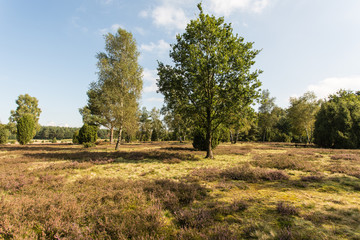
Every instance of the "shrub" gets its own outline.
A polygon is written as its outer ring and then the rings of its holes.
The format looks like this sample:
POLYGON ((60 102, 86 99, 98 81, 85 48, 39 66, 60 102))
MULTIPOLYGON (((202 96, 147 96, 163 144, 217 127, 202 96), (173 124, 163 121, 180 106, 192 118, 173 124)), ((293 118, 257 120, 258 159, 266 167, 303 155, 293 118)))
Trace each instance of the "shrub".
POLYGON ((79 130, 78 130, 74 132, 72 141, 74 145, 75 144, 79 144, 79 138, 78 140, 79 134, 79 130))
POLYGON ((151 141, 157 141, 158 139, 158 134, 156 130, 157 129, 153 129, 151 136, 151 141))
POLYGON ((33 136, 35 126, 35 122, 33 117, 31 115, 27 114, 26 114, 20 118, 17 123, 17 138, 18 142, 22 145, 29 143, 33 136))
POLYGON ((55 136, 52 140, 52 143, 57 143, 57 140, 55 136))
POLYGON ((0 124, 0 144, 6 144, 8 140, 9 132, 7 128, 3 125, 0 124))
POLYGON ((78 140, 80 144, 87 143, 95 143, 97 139, 97 133, 98 127, 94 125, 92 125, 84 124, 79 131, 78 140))
POLYGON ((276 170, 260 168, 258 167, 254 168, 250 167, 251 166, 247 164, 239 167, 234 167, 223 170, 222 174, 220 175, 227 179, 236 180, 241 180, 245 181, 254 182, 261 180, 269 181, 280 180, 285 180, 289 179, 289 176, 284 172, 280 170, 276 170))
POLYGON ((196 183, 190 183, 190 184, 182 182, 177 182, 172 180, 164 179, 160 179, 153 182, 147 185, 144 189, 144 191, 150 193, 160 200, 164 207, 164 208, 174 212, 182 207, 187 206, 195 200, 199 200, 204 198, 207 194, 206 189, 200 185, 196 183))
POLYGON ((278 213, 285 216, 296 215, 298 215, 299 212, 298 209, 289 203, 286 203, 281 201, 277 203, 277 208, 276 208, 278 213))
MULTIPOLYGON (((207 149, 206 138, 206 134, 204 129, 198 128, 194 130, 193 137, 193 147, 198 150, 202 151, 206 151, 207 149)), ((219 139, 218 134, 214 134, 212 138, 211 147, 213 149, 214 149, 218 146, 219 142, 219 139)))
POLYGON ((97 145, 94 143, 86 142, 84 143, 83 144, 84 148, 89 148, 94 147, 97 145))

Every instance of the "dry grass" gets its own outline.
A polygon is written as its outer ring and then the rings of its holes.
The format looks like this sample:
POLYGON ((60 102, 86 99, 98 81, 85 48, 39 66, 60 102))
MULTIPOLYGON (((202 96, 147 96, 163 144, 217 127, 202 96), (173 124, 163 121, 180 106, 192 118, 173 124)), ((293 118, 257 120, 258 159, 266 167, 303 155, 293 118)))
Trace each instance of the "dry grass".
POLYGON ((123 144, 120 151, 113 151, 113 146, 104 144, 88 149, 68 144, 37 144, 21 146, 15 144, 0 146, 0 239, 360 239, 360 173, 359 150, 342 150, 307 148, 296 148, 291 144, 274 143, 266 144, 255 143, 223 144, 214 151, 216 158, 212 160, 204 159, 204 152, 193 151, 190 144, 155 142, 157 143, 123 144))

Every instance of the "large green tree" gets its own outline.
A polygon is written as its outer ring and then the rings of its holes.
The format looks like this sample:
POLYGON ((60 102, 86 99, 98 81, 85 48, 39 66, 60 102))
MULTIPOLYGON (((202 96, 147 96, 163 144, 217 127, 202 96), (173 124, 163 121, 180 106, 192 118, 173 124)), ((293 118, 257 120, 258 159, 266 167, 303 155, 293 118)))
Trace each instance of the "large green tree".
POLYGON ((270 97, 270 93, 269 90, 263 90, 262 92, 259 109, 258 118, 258 125, 260 132, 262 140, 263 141, 267 140, 268 141, 270 140, 269 136, 271 131, 273 127, 276 123, 276 119, 272 113, 272 112, 276 105, 275 104, 275 99, 274 97, 270 97))
POLYGON ((360 148, 360 92, 346 91, 342 90, 335 94, 330 96, 328 101, 324 102, 321 106, 320 110, 316 116, 315 129, 314 133, 315 143, 322 147, 341 148, 360 148))
POLYGON ((96 123, 104 126, 110 129, 110 140, 113 141, 113 132, 116 128, 118 132, 118 140, 115 148, 118 149, 121 139, 123 130, 134 128, 133 124, 137 124, 138 102, 141 96, 142 87, 143 83, 142 78, 142 69, 138 63, 139 52, 137 50, 136 42, 131 33, 120 28, 115 34, 108 33, 105 37, 105 52, 101 52, 97 54, 98 63, 97 64, 99 70, 98 74, 99 78, 97 82, 91 83, 89 91, 87 92, 88 98, 88 103, 86 107, 80 110, 84 119, 90 123, 96 123))
POLYGON ((175 66, 165 65, 159 61, 158 66, 158 72, 159 78, 157 83, 159 90, 164 96, 166 107, 170 109, 174 109, 193 119, 196 124, 206 131, 207 158, 213 158, 211 144, 214 133, 220 125, 229 121, 231 113, 238 112, 252 103, 254 98, 257 98, 259 94, 257 89, 260 85, 258 78, 260 70, 253 70, 254 60, 259 51, 252 49, 254 43, 244 42, 243 38, 234 33, 231 24, 225 23, 223 18, 217 18, 203 13, 202 6, 198 4, 200 12, 198 18, 190 22, 187 26, 184 33, 176 36, 177 42, 172 47, 170 54, 175 66))
POLYGON ((294 136, 298 138, 298 140, 303 141, 305 140, 306 143, 311 143, 313 136, 314 127, 315 121, 315 116, 318 111, 320 107, 321 101, 317 100, 316 95, 312 92, 306 92, 304 95, 298 98, 294 97, 290 98, 290 106, 287 111, 288 111, 288 118, 291 125, 291 130, 294 136))
POLYGON ((41 109, 38 106, 38 101, 35 97, 31 97, 28 93, 23 95, 19 95, 18 99, 16 101, 17 106, 16 110, 11 110, 11 115, 9 119, 10 122, 9 125, 13 133, 15 131, 16 127, 16 123, 25 115, 29 115, 33 118, 34 122, 34 126, 32 134, 31 138, 32 137, 36 136, 36 132, 40 130, 40 126, 38 122, 41 113, 41 109))

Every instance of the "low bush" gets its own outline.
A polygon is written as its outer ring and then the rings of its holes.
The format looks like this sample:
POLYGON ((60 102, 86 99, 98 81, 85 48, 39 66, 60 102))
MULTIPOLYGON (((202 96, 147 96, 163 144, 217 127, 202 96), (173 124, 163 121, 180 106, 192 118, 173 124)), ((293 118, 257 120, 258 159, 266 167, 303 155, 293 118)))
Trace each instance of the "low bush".
POLYGON ((324 176, 319 174, 317 175, 301 176, 301 180, 307 182, 321 182, 324 178, 324 176))
POLYGON ((79 135, 79 130, 78 130, 74 132, 72 140, 73 144, 79 144, 79 137, 78 139, 79 135))
POLYGON ((249 165, 250 164, 246 164, 239 167, 235 167, 226 169, 222 171, 221 176, 228 179, 235 180, 242 180, 252 182, 256 182, 260 180, 272 181, 277 180, 288 180, 289 176, 284 172, 280 170, 265 169, 263 168, 258 167, 254 168, 249 165))
MULTIPOLYGON (((196 150, 205 151, 206 151, 208 147, 206 141, 206 134, 205 130, 201 128, 196 128, 193 134, 193 146, 196 150)), ((211 144, 211 148, 214 149, 219 145, 219 137, 216 135, 218 134, 214 134, 212 138, 211 144)))
POLYGON ((6 144, 8 140, 9 134, 9 132, 5 125, 0 124, 0 144, 6 144))
POLYGON ((91 179, 83 178, 67 186, 61 185, 61 191, 49 189, 48 181, 55 183, 58 179, 44 174, 36 184, 27 187, 28 194, 7 196, 7 202, 0 198, 1 217, 0 222, 0 239, 171 239, 172 231, 168 228, 158 201, 144 193, 141 186, 130 182, 124 182, 119 179, 91 179), (30 194, 34 191, 38 193, 35 197, 30 194))
POLYGON ((97 135, 98 127, 94 125, 92 125, 84 124, 80 130, 79 129, 79 133, 78 138, 79 144, 88 143, 95 143, 97 139, 97 135))
POLYGON ((299 211, 298 209, 289 203, 288 203, 281 201, 277 203, 276 209, 278 213, 284 216, 298 215, 299 211))
POLYGON ((160 199, 161 203, 162 203, 164 208, 174 212, 182 207, 187 206, 195 200, 199 200, 204 198, 207 194, 207 190, 199 184, 195 183, 176 182, 176 181, 165 179, 160 180, 156 180, 144 187, 144 191, 153 194, 156 198, 160 199))
POLYGON ((262 167, 272 168, 283 169, 298 170, 311 171, 315 171, 316 167, 310 162, 295 155, 291 154, 270 154, 266 156, 258 156, 254 157, 254 161, 251 162, 252 165, 262 167))
POLYGON ((83 144, 84 148, 89 148, 94 147, 97 145, 95 143, 89 142, 84 142, 83 144))

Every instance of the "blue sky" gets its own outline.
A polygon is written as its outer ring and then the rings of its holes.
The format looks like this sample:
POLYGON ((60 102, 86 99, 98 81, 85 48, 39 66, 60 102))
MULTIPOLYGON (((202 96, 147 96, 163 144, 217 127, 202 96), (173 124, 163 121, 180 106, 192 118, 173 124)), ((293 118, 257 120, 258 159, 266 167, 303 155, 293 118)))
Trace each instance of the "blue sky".
MULTIPOLYGON (((7 123, 11 110, 16 108, 15 101, 19 95, 27 93, 37 98, 41 109, 40 124, 45 125, 72 126, 82 126, 82 121, 78 109, 86 104, 87 99, 86 92, 90 83, 97 80, 95 55, 104 49, 104 33, 113 32, 120 27, 132 32, 138 44, 138 49, 141 53, 140 64, 144 69, 144 90, 141 104, 149 109, 162 106, 162 96, 156 93, 156 74, 157 60, 169 63, 169 44, 174 43, 176 34, 182 32, 190 19, 196 18, 198 11, 196 7, 198 0, 77 0, 14 0, 0 0, 0 122, 7 123)), ((360 0, 300 0, 296 1, 282 0, 203 0, 204 11, 219 17, 224 15, 225 21, 233 24, 234 32, 245 38, 245 41, 255 42, 254 47, 262 50, 256 60, 256 67, 264 71, 260 78, 263 84, 262 89, 269 89, 272 96, 276 98, 276 104, 282 107, 287 107, 291 96, 301 96, 305 91, 313 90, 321 99, 340 88, 360 91, 360 0)))

